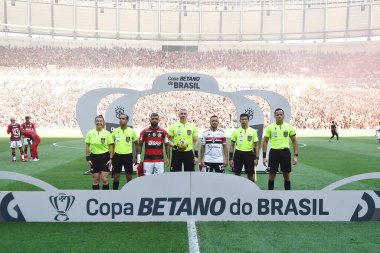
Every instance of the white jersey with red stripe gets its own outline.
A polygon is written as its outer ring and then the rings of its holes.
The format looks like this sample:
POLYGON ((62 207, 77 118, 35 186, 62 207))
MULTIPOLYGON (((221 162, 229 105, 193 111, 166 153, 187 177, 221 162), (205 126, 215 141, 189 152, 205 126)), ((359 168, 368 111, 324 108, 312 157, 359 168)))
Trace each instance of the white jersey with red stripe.
POLYGON ((212 131, 210 128, 209 130, 207 130, 203 133, 202 138, 201 145, 204 146, 205 150, 204 158, 204 162, 209 163, 223 163, 224 159, 223 154, 223 145, 226 145, 226 137, 225 133, 221 130, 217 129, 216 131, 212 131))

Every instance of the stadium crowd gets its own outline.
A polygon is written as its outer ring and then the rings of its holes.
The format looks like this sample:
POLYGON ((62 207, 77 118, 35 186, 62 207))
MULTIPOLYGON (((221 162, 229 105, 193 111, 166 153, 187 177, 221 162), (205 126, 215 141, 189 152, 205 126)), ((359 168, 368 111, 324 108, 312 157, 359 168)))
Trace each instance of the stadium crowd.
MULTIPOLYGON (((16 116, 20 122, 25 115, 32 115, 39 127, 56 128, 70 128, 77 127, 75 109, 78 98, 90 90, 105 87, 119 87, 137 89, 150 89, 154 79, 163 73, 186 71, 205 73, 215 77, 219 82, 220 90, 231 91, 246 89, 265 89, 277 92, 289 100, 292 110, 292 124, 298 129, 328 129, 330 121, 335 120, 340 129, 357 129, 374 128, 378 123, 380 116, 378 99, 380 95, 380 52, 375 54, 348 54, 340 53, 328 54, 303 52, 235 51, 189 52, 166 52, 141 49, 111 48, 78 48, 74 49, 50 47, 30 48, 6 47, 0 46, 0 53, 0 103, 1 107, 0 123, 6 126, 11 116, 16 116)), ((189 114, 189 119, 202 128, 208 127, 208 118, 213 114, 219 114, 222 128, 232 128, 237 125, 236 110, 230 99, 211 94, 202 93, 198 94, 170 92, 151 95, 140 99, 134 109, 134 126, 140 128, 148 126, 148 113, 155 111, 161 115, 161 126, 166 127, 177 120, 176 112, 182 107, 187 107, 189 114)), ((264 124, 268 124, 271 115, 268 105, 260 98, 252 98, 263 108, 265 117, 264 124)), ((104 113, 109 104, 114 100, 116 96, 112 95, 103 99, 98 109, 99 113, 104 113)))

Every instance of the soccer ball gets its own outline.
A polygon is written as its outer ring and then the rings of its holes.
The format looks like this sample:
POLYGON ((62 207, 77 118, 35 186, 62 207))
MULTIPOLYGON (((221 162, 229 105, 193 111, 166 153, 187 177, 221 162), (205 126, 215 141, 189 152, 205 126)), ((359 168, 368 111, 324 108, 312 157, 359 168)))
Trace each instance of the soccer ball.
POLYGON ((182 138, 178 140, 177 145, 178 149, 182 151, 186 150, 188 146, 188 141, 185 139, 182 138))

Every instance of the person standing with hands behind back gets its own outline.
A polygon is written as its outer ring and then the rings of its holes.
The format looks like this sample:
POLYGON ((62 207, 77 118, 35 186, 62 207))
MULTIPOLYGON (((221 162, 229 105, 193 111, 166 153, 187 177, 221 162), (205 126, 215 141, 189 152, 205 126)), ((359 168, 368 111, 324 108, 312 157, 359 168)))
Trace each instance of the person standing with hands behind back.
POLYGON ((289 147, 289 140, 291 140, 293 144, 294 156, 293 161, 293 165, 296 165, 298 162, 298 143, 296 137, 296 133, 293 127, 289 124, 284 121, 284 112, 282 108, 277 108, 274 113, 276 120, 277 121, 267 126, 264 137, 263 142, 263 165, 268 167, 266 155, 267 148, 269 139, 270 140, 269 163, 270 173, 268 183, 268 189, 273 191, 274 187, 274 181, 278 170, 280 166, 283 173, 284 181, 284 187, 286 191, 291 189, 290 175, 291 169, 291 153, 289 147))
POLYGON ((243 165, 247 176, 250 181, 255 182, 254 174, 255 172, 255 167, 257 166, 259 157, 259 151, 258 138, 257 131, 249 126, 249 115, 244 113, 240 115, 240 119, 241 127, 235 130, 231 136, 230 149, 229 154, 230 166, 233 170, 235 175, 240 176, 242 171, 243 165))
POLYGON ((86 160, 92 169, 93 179, 92 190, 100 190, 99 184, 100 178, 102 182, 102 190, 109 190, 108 176, 110 171, 109 168, 112 162, 113 146, 114 142, 110 132, 104 129, 105 123, 103 116, 101 115, 95 117, 95 122, 96 128, 89 131, 86 135, 85 144, 86 160))

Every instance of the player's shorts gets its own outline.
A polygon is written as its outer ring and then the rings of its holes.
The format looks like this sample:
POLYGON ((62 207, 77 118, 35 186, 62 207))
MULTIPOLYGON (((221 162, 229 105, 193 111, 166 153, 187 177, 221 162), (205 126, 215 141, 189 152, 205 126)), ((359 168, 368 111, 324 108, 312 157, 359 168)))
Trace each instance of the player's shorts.
POLYGON ((334 137, 334 135, 338 135, 337 131, 335 130, 331 130, 331 133, 334 137))
POLYGON ((281 171, 285 173, 287 173, 291 172, 291 155, 290 150, 286 148, 287 149, 270 149, 269 156, 269 161, 268 165, 270 169, 270 172, 274 173, 278 172, 279 166, 281 167, 281 171))
POLYGON ((92 163, 92 173, 106 172, 110 172, 109 165, 107 165, 107 163, 109 160, 110 156, 109 152, 105 152, 107 153, 99 154, 90 154, 90 159, 92 163))
POLYGON ((243 166, 244 166, 246 174, 249 175, 253 175, 254 173, 254 169, 255 153, 254 155, 253 151, 242 151, 236 150, 234 154, 234 160, 233 158, 234 164, 234 173, 237 174, 241 174, 243 166))
POLYGON ((126 174, 132 174, 133 170, 133 158, 132 153, 128 154, 121 154, 115 153, 113 157, 112 164, 113 168, 113 172, 119 174, 122 170, 123 165, 125 170, 126 174))
POLYGON ((165 173, 164 172, 164 162, 154 162, 144 161, 143 166, 144 175, 159 174, 165 173))
POLYGON ((32 139, 28 138, 24 138, 23 141, 23 143, 25 146, 30 144, 31 146, 33 143, 32 139))
POLYGON ((21 140, 17 140, 19 141, 10 141, 10 148, 22 147, 22 143, 21 140))
POLYGON ((194 171, 194 160, 193 162, 194 156, 193 151, 190 151, 180 152, 176 150, 174 150, 172 151, 171 170, 173 172, 177 172, 182 171, 182 163, 184 166, 184 171, 194 171))
POLYGON ((224 166, 224 164, 222 163, 209 163, 205 162, 206 172, 213 172, 215 171, 217 173, 225 173, 224 166))

